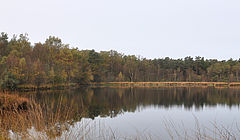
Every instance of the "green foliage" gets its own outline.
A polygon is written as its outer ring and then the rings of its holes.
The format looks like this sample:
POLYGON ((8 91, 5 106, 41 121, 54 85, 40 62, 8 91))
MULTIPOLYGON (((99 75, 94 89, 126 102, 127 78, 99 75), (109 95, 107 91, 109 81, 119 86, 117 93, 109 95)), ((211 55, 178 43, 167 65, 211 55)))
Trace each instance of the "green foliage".
POLYGON ((1 76, 0 87, 3 89, 7 89, 14 90, 16 89, 18 84, 19 84, 19 81, 13 73, 8 72, 4 72, 1 76))

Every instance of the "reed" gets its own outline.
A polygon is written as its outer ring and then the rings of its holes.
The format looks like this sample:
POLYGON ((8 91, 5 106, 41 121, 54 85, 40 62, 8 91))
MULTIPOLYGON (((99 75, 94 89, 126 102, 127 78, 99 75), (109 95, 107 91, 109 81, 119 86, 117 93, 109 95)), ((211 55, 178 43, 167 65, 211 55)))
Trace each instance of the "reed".
POLYGON ((1 93, 0 96, 1 107, 0 110, 0 138, 8 139, 9 135, 9 131, 17 135, 17 139, 19 138, 28 139, 29 136, 28 131, 33 128, 40 133, 44 131, 49 138, 54 138, 61 135, 63 130, 67 129, 67 124, 64 122, 72 123, 71 121, 73 114, 73 110, 72 112, 71 106, 64 106, 61 100, 56 108, 51 108, 46 105, 41 105, 37 104, 34 100, 26 98, 20 97, 16 94, 1 93))

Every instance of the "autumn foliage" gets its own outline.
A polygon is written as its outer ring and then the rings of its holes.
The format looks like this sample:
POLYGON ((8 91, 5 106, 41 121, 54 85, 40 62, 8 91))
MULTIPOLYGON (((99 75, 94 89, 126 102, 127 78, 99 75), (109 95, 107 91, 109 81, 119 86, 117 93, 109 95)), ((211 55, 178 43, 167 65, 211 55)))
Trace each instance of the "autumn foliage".
POLYGON ((105 51, 97 52, 93 50, 80 50, 80 48, 73 48, 66 44, 62 43, 61 39, 51 36, 42 43, 31 44, 27 36, 22 34, 18 36, 13 36, 10 40, 6 33, 2 33, 0 36, 0 85, 1 89, 15 89, 26 86, 35 88, 44 87, 50 87, 58 85, 84 85, 93 82, 164 82, 172 82, 170 81, 179 82, 239 82, 240 64, 240 60, 226 60, 220 61, 213 59, 205 59, 202 57, 191 58, 193 57, 186 57, 183 59, 172 59, 167 57, 159 59, 148 59, 131 55, 126 55, 113 51, 105 51))

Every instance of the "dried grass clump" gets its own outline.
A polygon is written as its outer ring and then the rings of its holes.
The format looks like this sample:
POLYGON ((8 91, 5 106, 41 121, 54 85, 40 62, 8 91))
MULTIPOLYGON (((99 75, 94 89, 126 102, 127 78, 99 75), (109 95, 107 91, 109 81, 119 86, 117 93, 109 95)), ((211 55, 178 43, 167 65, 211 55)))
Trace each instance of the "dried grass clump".
POLYGON ((29 99, 22 97, 20 97, 16 94, 11 94, 1 93, 0 96, 0 114, 5 113, 7 111, 11 111, 15 112, 13 111, 27 110, 29 107, 30 102, 29 99))
POLYGON ((62 132, 66 130, 70 125, 65 122, 71 123, 74 113, 72 110, 71 106, 64 106, 61 100, 55 109, 55 107, 52 108, 46 105, 39 105, 33 100, 26 98, 18 96, 20 95, 14 94, 0 93, 0 139, 8 139, 10 133, 14 133, 14 135, 18 137, 15 139, 27 139, 32 136, 29 135, 29 130, 33 129, 37 132, 44 132, 48 138, 55 138, 61 136, 62 132))

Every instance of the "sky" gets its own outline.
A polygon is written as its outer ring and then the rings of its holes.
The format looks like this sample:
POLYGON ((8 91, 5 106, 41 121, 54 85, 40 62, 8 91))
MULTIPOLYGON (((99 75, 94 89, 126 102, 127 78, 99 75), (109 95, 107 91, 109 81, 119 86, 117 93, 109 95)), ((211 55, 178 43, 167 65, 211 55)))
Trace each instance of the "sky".
POLYGON ((132 54, 148 58, 162 58, 166 57, 177 58, 183 58, 187 56, 201 56, 210 59, 218 59, 222 60, 231 58, 236 59, 240 58, 240 0, 0 0, 1 5, 0 20, 0 32, 7 32, 11 38, 13 34, 28 33, 31 43, 44 42, 50 36, 56 36, 62 39, 63 43, 70 44, 71 47, 78 47, 79 50, 86 49, 93 49, 97 51, 102 51, 115 50, 121 53, 128 55, 132 54))

